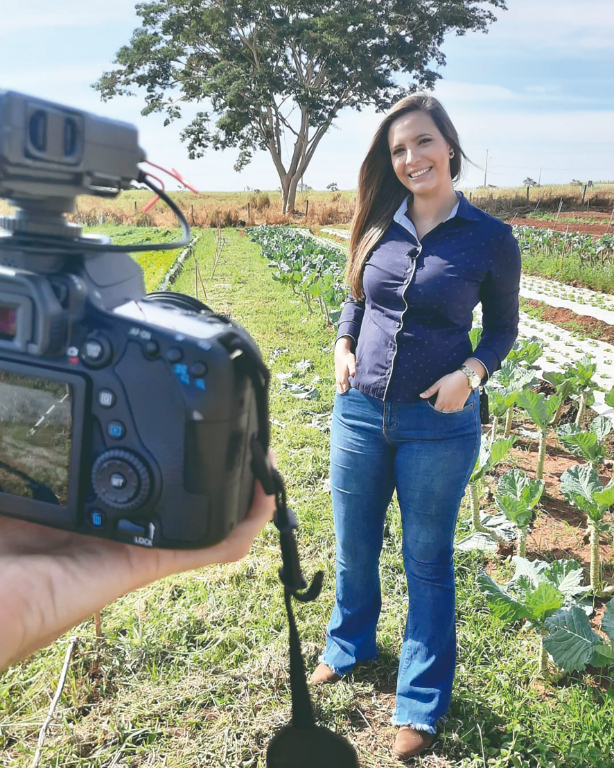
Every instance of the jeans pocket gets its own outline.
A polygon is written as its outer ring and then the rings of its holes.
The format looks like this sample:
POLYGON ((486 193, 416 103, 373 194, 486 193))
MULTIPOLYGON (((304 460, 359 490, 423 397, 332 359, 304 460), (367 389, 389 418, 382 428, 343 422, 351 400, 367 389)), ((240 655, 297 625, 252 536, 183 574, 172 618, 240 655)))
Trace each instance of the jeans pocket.
POLYGON ((428 407, 433 411, 444 416, 450 416, 456 414, 460 414, 472 410, 475 402, 474 391, 472 391, 469 395, 467 400, 462 408, 450 411, 443 411, 436 408, 434 404, 439 393, 436 393, 426 400, 428 407))

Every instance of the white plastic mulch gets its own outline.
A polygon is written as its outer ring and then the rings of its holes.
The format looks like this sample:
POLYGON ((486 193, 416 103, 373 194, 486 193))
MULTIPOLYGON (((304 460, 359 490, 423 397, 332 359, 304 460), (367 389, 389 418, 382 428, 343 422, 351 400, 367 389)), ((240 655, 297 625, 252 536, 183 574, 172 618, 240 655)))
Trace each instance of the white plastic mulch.
MULTIPOLYGON (((576 362, 586 354, 594 355, 593 361, 597 367, 594 379, 599 385, 605 388, 605 392, 595 391, 595 403, 591 408, 600 415, 605 415, 614 419, 614 409, 604 403, 605 394, 614 386, 614 346, 597 340, 590 339, 578 340, 572 333, 550 323, 537 320, 521 311, 520 316, 518 338, 536 337, 544 343, 544 354, 534 363, 540 369, 535 372, 541 378, 544 371, 562 370, 568 361, 576 362)), ((481 304, 474 311, 475 322, 481 325, 481 304)))
POLYGON ((614 326, 614 296, 582 288, 570 286, 560 282, 532 276, 523 275, 521 279, 521 286, 520 295, 524 297, 539 300, 552 306, 566 308, 578 314, 594 317, 614 326))

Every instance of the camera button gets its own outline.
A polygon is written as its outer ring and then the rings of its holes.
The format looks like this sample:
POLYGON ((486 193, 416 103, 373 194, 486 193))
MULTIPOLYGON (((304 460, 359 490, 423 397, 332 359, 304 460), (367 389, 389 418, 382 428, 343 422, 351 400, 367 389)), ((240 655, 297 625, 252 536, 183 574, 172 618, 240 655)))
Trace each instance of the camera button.
POLYGON ((101 368, 108 364, 112 357, 112 349, 110 344, 106 339, 91 337, 85 340, 80 349, 80 356, 83 363, 90 368, 101 368))
POLYGON ((117 534, 123 534, 130 537, 133 536, 146 536, 148 531, 146 527, 133 522, 127 519, 120 519, 117 523, 117 534))
POLYGON ((146 342, 143 346, 143 352, 144 356, 148 359, 154 359, 158 356, 159 352, 159 346, 157 342, 152 340, 146 342))
POLYGON ((115 489, 124 489, 127 485, 128 482, 126 478, 123 474, 116 472, 111 475, 110 482, 111 486, 115 489))
POLYGON ((183 357, 183 353, 181 349, 176 347, 171 347, 166 353, 166 357, 168 361, 174 364, 180 362, 183 357))
POLYGON ((114 439, 120 439, 124 437, 126 432, 125 427, 121 422, 117 421, 113 421, 108 424, 107 431, 109 436, 114 439))
POLYGON ((101 359, 104 353, 103 348, 99 341, 94 340, 90 340, 85 342, 84 349, 84 355, 89 361, 96 362, 101 359))
POLYGON ((90 522, 93 527, 100 528, 104 526, 106 522, 106 517, 105 513, 100 510, 95 509, 90 512, 89 515, 90 522))
POLYGON ((207 373, 208 369, 207 365, 204 363, 199 361, 192 364, 189 369, 190 374, 195 377, 202 377, 207 373))
POLYGON ((111 408, 115 405, 116 399, 115 394, 110 390, 104 389, 99 391, 98 398, 99 405, 104 408, 111 408))

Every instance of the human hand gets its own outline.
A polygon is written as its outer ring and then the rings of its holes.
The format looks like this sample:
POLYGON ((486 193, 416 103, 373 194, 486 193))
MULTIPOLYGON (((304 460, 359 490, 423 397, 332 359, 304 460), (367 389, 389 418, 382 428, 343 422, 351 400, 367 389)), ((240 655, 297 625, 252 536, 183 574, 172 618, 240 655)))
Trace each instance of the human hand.
MULTIPOLYGON (((221 542, 211 547, 195 550, 181 550, 149 549, 52 528, 0 515, 0 567, 3 595, 0 605, 0 670, 46 645, 68 630, 119 597, 163 577, 212 564, 233 562, 241 559, 247 554, 254 540, 275 512, 275 495, 266 495, 260 482, 256 480, 253 503, 245 519, 221 542)), ((275 455, 269 450, 270 465, 275 466, 275 455)))
POLYGON ((436 410, 445 411, 461 410, 466 403, 472 390, 469 385, 467 376, 461 370, 457 370, 440 378, 426 390, 419 395, 425 399, 438 392, 438 396, 434 406, 436 410))
POLYGON ((335 370, 335 375, 338 393, 343 393, 349 389, 349 376, 355 376, 356 358, 351 349, 353 341, 350 337, 342 336, 336 341, 334 350, 335 370))

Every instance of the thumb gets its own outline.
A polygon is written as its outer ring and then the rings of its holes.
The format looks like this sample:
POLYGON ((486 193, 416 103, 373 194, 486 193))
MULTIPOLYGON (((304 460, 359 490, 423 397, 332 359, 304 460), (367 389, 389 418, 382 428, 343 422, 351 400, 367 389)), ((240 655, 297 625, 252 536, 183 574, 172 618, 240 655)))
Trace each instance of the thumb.
POLYGON ((440 379, 432 385, 421 393, 420 394, 421 397, 429 397, 438 391, 440 387, 440 379))

